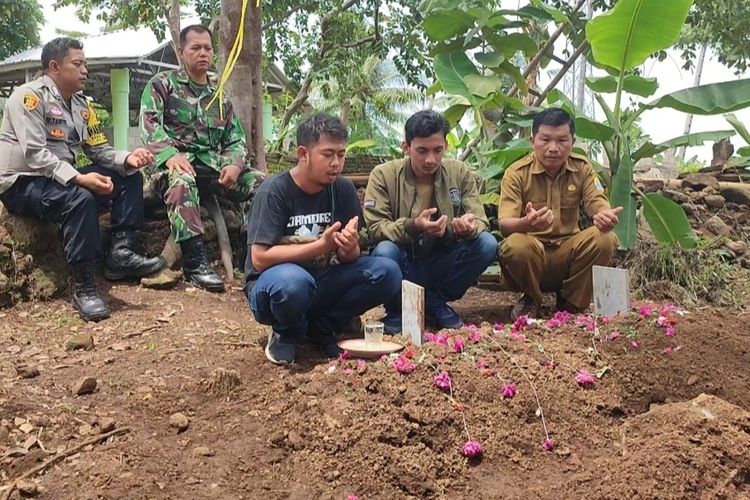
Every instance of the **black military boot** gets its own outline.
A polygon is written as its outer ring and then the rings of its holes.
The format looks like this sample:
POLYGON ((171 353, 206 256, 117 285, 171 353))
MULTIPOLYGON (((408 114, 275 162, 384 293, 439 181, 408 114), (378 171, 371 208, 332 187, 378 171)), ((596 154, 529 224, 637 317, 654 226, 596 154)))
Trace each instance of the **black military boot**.
POLYGON ((135 237, 134 231, 131 230, 115 231, 112 235, 111 249, 108 256, 106 262, 104 274, 108 280, 120 280, 128 278, 140 278, 155 273, 163 268, 166 264, 165 259, 161 256, 150 258, 144 257, 138 254, 133 250, 135 237))
POLYGON ((180 243, 183 256, 183 272, 185 281, 192 283, 199 287, 212 292, 224 292, 225 288, 224 283, 220 276, 215 273, 209 264, 202 236, 197 236, 180 243))
POLYGON ((86 321, 99 321, 107 318, 111 315, 109 309, 105 302, 99 297, 96 284, 95 273, 95 262, 83 262, 72 266, 74 281, 74 287, 72 299, 73 307, 78 311, 80 316, 86 321))

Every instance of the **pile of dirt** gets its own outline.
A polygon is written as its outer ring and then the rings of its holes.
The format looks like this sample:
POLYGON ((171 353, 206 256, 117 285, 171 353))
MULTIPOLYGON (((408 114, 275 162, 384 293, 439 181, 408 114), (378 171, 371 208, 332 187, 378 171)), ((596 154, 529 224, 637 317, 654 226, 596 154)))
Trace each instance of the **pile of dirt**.
MULTIPOLYGON (((467 320, 481 325, 452 332, 408 353, 396 364, 415 366, 409 373, 399 373, 390 359, 359 362, 350 358, 329 362, 304 345, 294 366, 282 369, 264 360, 265 328, 253 322, 240 292, 216 295, 185 288, 164 292, 119 285, 109 289, 115 313, 110 320, 96 325, 81 323, 63 302, 18 305, 4 313, 0 332, 0 400, 0 488, 62 450, 70 450, 108 428, 131 430, 88 448, 30 478, 47 498, 348 498, 519 498, 560 497, 612 498, 666 496, 689 499, 711 491, 734 499, 750 493, 747 481, 749 387, 748 317, 713 309, 679 313, 668 307, 664 321, 659 308, 606 322, 583 316, 511 329, 493 325, 506 320, 514 295, 474 289, 455 306, 467 320), (721 401, 696 400, 717 419, 691 417, 690 401, 705 392, 721 401), (476 459, 463 456, 462 449, 468 439, 480 442, 484 453, 476 459), (76 395, 75 385, 85 376, 98 381, 92 394, 76 395), (582 387, 575 379, 584 369, 594 375, 593 385, 582 387), (451 377, 450 389, 437 387, 435 376, 444 371, 451 377), (91 335, 94 344, 67 342, 80 335, 91 335), (232 383, 213 390, 223 375, 231 374, 232 383), (517 394, 502 393, 507 383, 516 385, 517 394), (550 452, 542 446, 547 437, 555 442, 550 452)), ((373 310, 364 319, 380 316, 373 310)))
POLYGON ((50 223, 31 223, 26 219, 3 213, 4 209, 0 209, 0 308, 24 300, 46 300, 54 297, 67 288, 68 274, 57 227, 50 223))

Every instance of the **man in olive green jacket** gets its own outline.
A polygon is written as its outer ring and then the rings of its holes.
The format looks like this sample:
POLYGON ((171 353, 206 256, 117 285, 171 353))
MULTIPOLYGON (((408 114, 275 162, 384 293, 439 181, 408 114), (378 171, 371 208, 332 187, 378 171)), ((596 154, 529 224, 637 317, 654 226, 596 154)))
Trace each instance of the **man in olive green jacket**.
MULTIPOLYGON (((444 116, 432 110, 423 110, 411 116, 406 122, 403 148, 407 158, 381 164, 371 172, 364 201, 364 217, 371 240, 378 243, 370 255, 390 258, 399 263, 404 278, 425 287, 426 314, 438 328, 460 328, 463 324, 462 318, 446 303, 461 298, 478 277, 497 257, 497 241, 488 231, 488 222, 479 198, 476 176, 463 162, 443 159, 449 125, 444 116)), ((386 303, 385 330, 390 333, 401 332, 401 298, 399 293, 386 303)))

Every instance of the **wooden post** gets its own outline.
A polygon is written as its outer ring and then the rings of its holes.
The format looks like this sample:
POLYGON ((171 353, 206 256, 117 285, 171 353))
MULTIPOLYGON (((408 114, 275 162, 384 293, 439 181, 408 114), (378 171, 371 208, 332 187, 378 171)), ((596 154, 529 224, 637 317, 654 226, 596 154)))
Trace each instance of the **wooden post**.
POLYGON ((415 346, 422 346, 422 336, 424 329, 424 288, 405 279, 402 283, 402 335, 411 339, 415 346))

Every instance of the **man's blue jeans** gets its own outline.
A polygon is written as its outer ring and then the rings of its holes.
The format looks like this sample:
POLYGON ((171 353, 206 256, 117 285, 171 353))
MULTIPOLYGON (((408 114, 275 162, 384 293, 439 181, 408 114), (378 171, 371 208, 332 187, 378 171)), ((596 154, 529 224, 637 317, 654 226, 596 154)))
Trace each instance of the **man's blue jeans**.
MULTIPOLYGON (((437 302, 443 303, 460 299, 472 284, 476 282, 480 274, 497 258, 498 243, 490 232, 482 232, 475 238, 467 240, 459 240, 452 246, 435 250, 432 254, 422 257, 418 260, 413 259, 405 246, 396 244, 390 241, 381 241, 369 255, 388 258, 398 263, 404 279, 425 287, 426 303, 437 302)), ((385 303, 387 312, 400 313, 401 296, 398 294, 385 303)))
POLYGON ((309 271, 296 264, 286 263, 273 266, 262 272, 248 294, 248 300, 255 319, 262 324, 271 325, 274 331, 285 337, 299 337, 307 334, 308 327, 327 330, 332 333, 340 333, 353 318, 382 303, 393 296, 400 290, 402 278, 401 272, 395 262, 388 259, 364 256, 351 263, 335 265, 318 270, 309 271))

